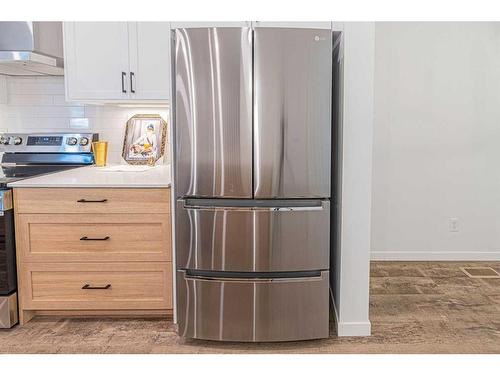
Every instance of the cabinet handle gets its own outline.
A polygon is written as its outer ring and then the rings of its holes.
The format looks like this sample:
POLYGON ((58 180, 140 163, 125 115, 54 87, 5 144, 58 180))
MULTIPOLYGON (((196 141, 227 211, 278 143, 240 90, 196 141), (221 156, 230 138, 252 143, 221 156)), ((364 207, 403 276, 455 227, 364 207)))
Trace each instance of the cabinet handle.
POLYGON ((125 84, 126 72, 122 72, 121 78, 122 80, 122 93, 127 93, 126 89, 125 88, 125 84))
POLYGON ((109 201, 106 199, 94 200, 80 199, 76 201, 79 203, 103 203, 109 201))
POLYGON ((110 236, 106 236, 102 238, 90 238, 86 236, 80 238, 80 241, 105 241, 110 239, 110 236))
POLYGON ((130 87, 131 93, 135 93, 135 91, 133 87, 133 80, 135 76, 135 73, 134 72, 130 72, 130 87))
POLYGON ((102 290, 109 289, 111 288, 111 284, 108 284, 104 286, 92 286, 89 284, 85 284, 81 289, 89 290, 93 289, 97 289, 102 290))

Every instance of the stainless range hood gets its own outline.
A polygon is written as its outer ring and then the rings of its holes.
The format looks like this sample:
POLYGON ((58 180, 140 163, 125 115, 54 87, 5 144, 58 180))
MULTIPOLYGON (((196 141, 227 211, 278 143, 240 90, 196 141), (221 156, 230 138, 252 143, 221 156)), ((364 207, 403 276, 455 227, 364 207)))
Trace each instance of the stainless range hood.
POLYGON ((0 22, 0 74, 16 76, 59 75, 64 75, 63 51, 62 22, 38 22, 8 21, 0 22))

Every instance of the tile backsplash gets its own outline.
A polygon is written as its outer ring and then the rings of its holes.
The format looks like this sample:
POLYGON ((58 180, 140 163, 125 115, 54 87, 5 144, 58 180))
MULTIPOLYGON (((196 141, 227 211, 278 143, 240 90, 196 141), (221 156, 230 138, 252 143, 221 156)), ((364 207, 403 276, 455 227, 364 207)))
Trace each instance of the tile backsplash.
MULTIPOLYGON (((0 132, 92 132, 99 133, 100 140, 107 140, 109 145, 108 163, 124 163, 121 156, 125 126, 128 119, 134 115, 142 113, 153 114, 160 114, 168 123, 168 109, 159 107, 154 108, 128 107, 122 107, 110 105, 88 105, 66 102, 64 92, 64 77, 0 77, 0 132)), ((169 156, 169 141, 167 138, 167 149, 165 153, 169 156)))

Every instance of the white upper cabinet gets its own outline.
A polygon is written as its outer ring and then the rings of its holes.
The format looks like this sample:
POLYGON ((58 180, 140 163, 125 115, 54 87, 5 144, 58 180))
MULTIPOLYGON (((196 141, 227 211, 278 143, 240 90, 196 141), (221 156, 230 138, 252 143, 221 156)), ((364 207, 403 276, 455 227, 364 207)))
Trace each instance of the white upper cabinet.
POLYGON ((112 102, 138 103, 165 102, 169 100, 170 94, 170 28, 168 22, 64 22, 65 73, 66 99, 70 101, 114 103, 112 102))
POLYGON ((64 44, 66 95, 68 100, 72 101, 83 100, 119 100, 128 98, 128 88, 125 84, 122 91, 122 76, 125 78, 129 71, 129 53, 128 26, 126 22, 64 22, 64 44))
POLYGON ((132 75, 132 91, 136 91, 133 96, 145 100, 168 100, 170 96, 170 28, 168 23, 164 22, 130 22, 129 27, 130 74, 132 75))

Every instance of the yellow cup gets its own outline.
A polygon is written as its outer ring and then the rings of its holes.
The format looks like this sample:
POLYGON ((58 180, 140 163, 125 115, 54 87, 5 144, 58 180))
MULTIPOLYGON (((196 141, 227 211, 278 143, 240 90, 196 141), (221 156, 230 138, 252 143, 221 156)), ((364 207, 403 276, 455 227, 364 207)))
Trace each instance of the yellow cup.
POLYGON ((92 142, 92 150, 94 155, 95 163, 96 166, 101 167, 106 165, 107 159, 108 142, 106 141, 100 141, 96 142, 92 142))

